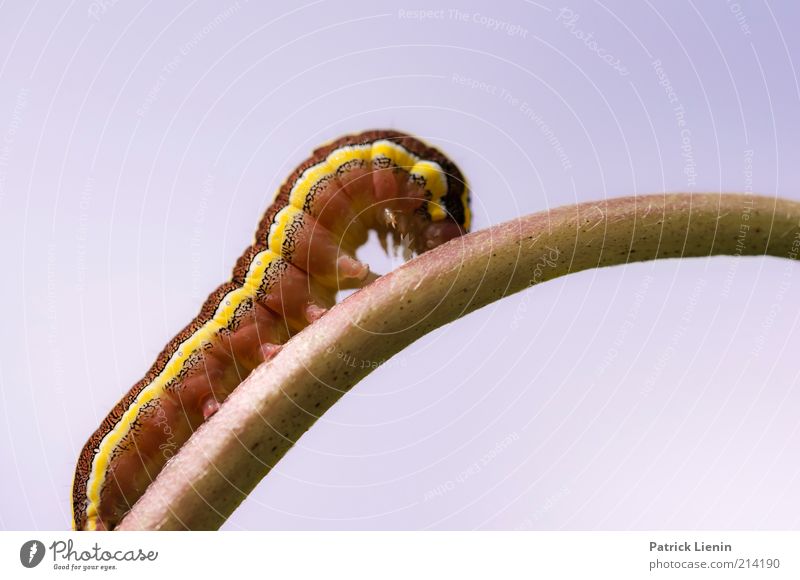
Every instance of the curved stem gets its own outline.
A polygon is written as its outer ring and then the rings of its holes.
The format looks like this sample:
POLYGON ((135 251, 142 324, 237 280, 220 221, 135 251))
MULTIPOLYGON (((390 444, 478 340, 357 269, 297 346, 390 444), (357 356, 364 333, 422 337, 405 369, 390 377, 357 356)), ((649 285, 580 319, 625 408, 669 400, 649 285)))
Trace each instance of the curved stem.
POLYGON ((675 194, 621 198, 564 207, 534 214, 459 238, 411 261, 344 300, 322 318, 290 340, 273 360, 260 366, 241 384, 211 419, 198 430, 161 473, 117 529, 217 529, 293 444, 334 402, 375 367, 370 361, 384 361, 428 332, 496 300, 534 285, 572 272, 645 260, 716 255, 768 255, 796 260, 800 251, 800 203, 773 198, 727 194, 675 194))

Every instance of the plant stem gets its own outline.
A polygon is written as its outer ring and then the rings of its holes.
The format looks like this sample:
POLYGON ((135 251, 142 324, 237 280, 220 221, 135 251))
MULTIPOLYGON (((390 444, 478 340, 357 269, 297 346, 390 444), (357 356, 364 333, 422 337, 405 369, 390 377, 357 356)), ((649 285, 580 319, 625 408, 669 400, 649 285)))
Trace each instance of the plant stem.
POLYGON ((776 198, 727 194, 674 194, 620 198, 570 206, 534 214, 464 236, 414 259, 344 300, 312 325, 291 339, 271 362, 258 367, 174 457, 117 529, 216 529, 312 424, 352 386, 376 367, 371 361, 384 361, 425 334, 494 301, 538 283, 581 270, 647 260, 715 255, 767 255, 796 260, 800 251, 800 203, 776 198))

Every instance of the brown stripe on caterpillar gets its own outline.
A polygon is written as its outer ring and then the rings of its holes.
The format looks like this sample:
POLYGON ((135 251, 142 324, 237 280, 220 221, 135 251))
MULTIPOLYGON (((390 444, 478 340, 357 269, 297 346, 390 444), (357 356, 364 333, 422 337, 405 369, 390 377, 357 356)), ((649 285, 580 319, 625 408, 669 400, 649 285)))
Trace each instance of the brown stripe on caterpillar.
POLYGON ((231 280, 209 295, 197 317, 169 342, 145 376, 116 405, 88 441, 80 455, 73 484, 74 527, 78 529, 112 529, 177 449, 259 362, 272 356, 289 337, 317 318, 334 302, 335 292, 343 285, 358 286, 368 279, 368 269, 355 258, 354 251, 365 241, 367 229, 373 228, 383 235, 414 235, 420 252, 462 234, 469 226, 468 190, 456 166, 441 153, 410 136, 394 131, 371 131, 344 137, 315 150, 281 186, 274 201, 260 221, 254 242, 236 263, 231 280))
POLYGON ((86 484, 92 461, 99 449, 100 443, 105 435, 117 424, 124 413, 142 390, 163 370, 170 356, 184 340, 188 338, 206 321, 211 317, 220 300, 235 284, 229 282, 222 285, 209 295, 203 304, 198 316, 194 319, 167 343, 143 378, 134 385, 112 409, 95 432, 89 437, 80 454, 73 483, 73 508, 74 528, 83 530, 83 526, 77 525, 80 520, 80 508, 87 503, 86 484))

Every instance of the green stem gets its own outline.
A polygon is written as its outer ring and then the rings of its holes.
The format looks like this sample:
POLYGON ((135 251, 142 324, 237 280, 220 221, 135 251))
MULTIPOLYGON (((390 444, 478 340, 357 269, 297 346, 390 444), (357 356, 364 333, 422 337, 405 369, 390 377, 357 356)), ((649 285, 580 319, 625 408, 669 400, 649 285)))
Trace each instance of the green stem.
POLYGON ((796 260, 800 251, 800 203, 776 198, 727 194, 674 194, 657 196, 628 197, 564 207, 534 214, 465 236, 414 259, 348 298, 287 343, 276 358, 255 370, 163 470, 118 529, 217 529, 272 467, 331 405, 376 366, 352 361, 384 361, 430 331, 494 301, 540 282, 586 269, 654 259, 719 255, 768 255, 796 260))

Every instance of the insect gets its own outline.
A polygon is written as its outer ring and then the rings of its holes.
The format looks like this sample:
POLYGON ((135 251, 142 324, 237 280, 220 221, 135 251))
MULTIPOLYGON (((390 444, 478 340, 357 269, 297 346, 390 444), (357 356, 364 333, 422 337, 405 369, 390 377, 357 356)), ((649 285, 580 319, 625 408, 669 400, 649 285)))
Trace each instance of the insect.
POLYGON ((377 276, 354 255, 367 240, 369 230, 376 230, 385 250, 389 241, 419 254, 464 234, 470 227, 469 190, 457 166, 439 151, 406 134, 390 130, 374 130, 343 137, 315 150, 289 177, 260 221, 253 243, 236 262, 231 279, 215 290, 204 303, 198 315, 167 344, 145 376, 122 398, 87 441, 79 456, 72 487, 73 527, 79 530, 113 530, 170 458, 256 366, 272 358, 290 337, 317 319, 334 304, 337 290, 363 287, 377 276))

